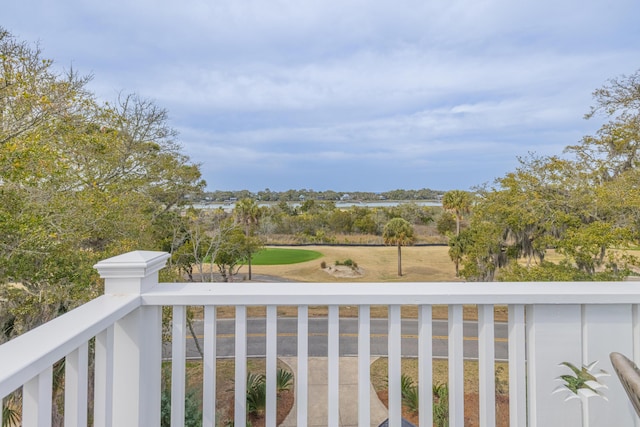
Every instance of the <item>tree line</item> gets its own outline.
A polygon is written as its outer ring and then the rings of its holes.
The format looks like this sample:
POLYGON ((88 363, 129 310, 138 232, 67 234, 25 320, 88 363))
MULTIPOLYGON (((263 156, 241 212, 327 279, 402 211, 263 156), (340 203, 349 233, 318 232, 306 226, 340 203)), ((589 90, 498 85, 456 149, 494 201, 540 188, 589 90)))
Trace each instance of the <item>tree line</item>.
POLYGON ((254 192, 248 190, 230 191, 217 190, 207 192, 203 194, 205 201, 223 202, 231 200, 239 200, 247 198, 267 202, 273 202, 284 201, 297 202, 307 200, 315 200, 338 201, 342 199, 366 201, 391 200, 399 201, 422 200, 438 200, 446 191, 434 190, 426 188, 415 190, 411 190, 399 189, 381 192, 371 192, 353 191, 340 192, 332 190, 318 191, 310 189, 291 189, 284 191, 273 191, 267 188, 265 190, 254 192))

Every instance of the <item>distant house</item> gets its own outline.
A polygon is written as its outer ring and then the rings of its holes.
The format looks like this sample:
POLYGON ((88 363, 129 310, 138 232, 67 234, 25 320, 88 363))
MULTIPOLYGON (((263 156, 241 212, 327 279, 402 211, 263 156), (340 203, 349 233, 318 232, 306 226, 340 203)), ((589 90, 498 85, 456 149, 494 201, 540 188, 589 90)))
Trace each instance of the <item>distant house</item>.
POLYGON ((350 195, 348 194, 343 194, 340 198, 341 201, 347 201, 352 199, 350 195))

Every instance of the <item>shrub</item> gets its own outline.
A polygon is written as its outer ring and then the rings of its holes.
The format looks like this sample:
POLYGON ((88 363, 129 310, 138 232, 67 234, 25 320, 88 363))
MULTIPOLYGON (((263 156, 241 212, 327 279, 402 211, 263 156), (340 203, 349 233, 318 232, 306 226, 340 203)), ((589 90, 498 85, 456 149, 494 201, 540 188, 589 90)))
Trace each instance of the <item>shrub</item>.
POLYGON ((405 407, 413 413, 417 413, 419 408, 419 404, 418 389, 417 385, 414 385, 412 378, 405 374, 402 374, 401 379, 401 388, 402 402, 405 407))
MULTIPOLYGON (((255 417, 259 417, 263 415, 266 407, 266 376, 263 374, 248 373, 247 380, 246 402, 247 412, 255 417)), ((293 382, 293 373, 289 371, 280 368, 277 372, 276 383, 277 391, 278 393, 285 390, 289 390, 293 382)))
MULTIPOLYGON (((202 414, 199 408, 199 402, 193 392, 188 392, 185 397, 185 416, 184 427, 201 427, 202 423, 202 414)), ((162 391, 161 398, 161 427, 169 427, 171 424, 171 397, 170 390, 166 389, 162 391)))
POLYGON ((322 261, 321 264, 321 268, 324 269, 328 266, 327 265, 325 261, 322 261))
POLYGON ((449 427, 449 415, 448 392, 448 388, 447 384, 434 384, 432 389, 433 391, 433 398, 434 400, 433 407, 434 425, 437 427, 449 427))
POLYGON ((247 379, 246 402, 247 412, 255 416, 261 416, 264 412, 266 405, 266 380, 265 375, 249 373, 247 379))
POLYGON ((347 259, 343 261, 336 260, 335 263, 336 266, 348 266, 354 269, 358 267, 358 264, 354 261, 351 259, 347 259))
POLYGON ((276 383, 278 392, 284 391, 290 389, 293 382, 293 373, 287 370, 283 369, 278 369, 276 383))

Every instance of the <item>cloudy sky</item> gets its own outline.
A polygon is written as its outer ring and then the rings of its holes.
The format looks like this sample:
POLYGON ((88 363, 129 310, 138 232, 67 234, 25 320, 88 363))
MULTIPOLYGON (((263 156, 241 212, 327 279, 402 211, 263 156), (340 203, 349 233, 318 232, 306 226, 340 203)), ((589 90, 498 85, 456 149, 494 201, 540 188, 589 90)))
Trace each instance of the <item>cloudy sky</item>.
POLYGON ((640 3, 636 0, 392 0, 106 0, 21 0, 2 3, 0 25, 22 41, 39 42, 45 56, 54 60, 57 67, 94 75, 89 88, 104 100, 114 100, 119 92, 135 92, 167 109, 186 153, 201 165, 209 190, 272 190, 303 189, 349 191, 384 191, 400 188, 465 189, 491 181, 516 167, 518 157, 529 153, 556 154, 598 128, 604 118, 586 121, 582 118, 592 103, 591 92, 611 78, 640 69, 640 3))

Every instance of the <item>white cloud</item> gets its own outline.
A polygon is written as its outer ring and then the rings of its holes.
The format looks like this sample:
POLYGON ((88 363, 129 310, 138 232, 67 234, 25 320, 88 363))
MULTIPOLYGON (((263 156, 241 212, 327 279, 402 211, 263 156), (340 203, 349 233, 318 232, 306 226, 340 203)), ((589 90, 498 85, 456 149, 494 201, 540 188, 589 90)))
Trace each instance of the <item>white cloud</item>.
POLYGON ((362 186, 384 184, 379 174, 382 163, 398 188, 430 185, 411 181, 412 176, 453 184, 467 179, 468 186, 493 178, 512 167, 515 156, 535 151, 554 153, 598 126, 581 118, 591 102, 590 92, 615 75, 633 72, 638 65, 640 30, 636 22, 640 7, 634 0, 583 3, 576 0, 545 0, 518 2, 503 0, 455 0, 444 2, 373 0, 275 0, 268 2, 256 0, 114 1, 104 2, 25 0, 3 4, 3 25, 17 36, 28 41, 40 40, 46 56, 54 58, 60 65, 95 74, 91 87, 100 97, 113 98, 119 90, 138 92, 168 109, 188 153, 202 165, 212 186, 225 185, 235 188, 276 187, 269 179, 290 183, 290 187, 310 187, 328 171, 347 182, 356 174, 362 186))

